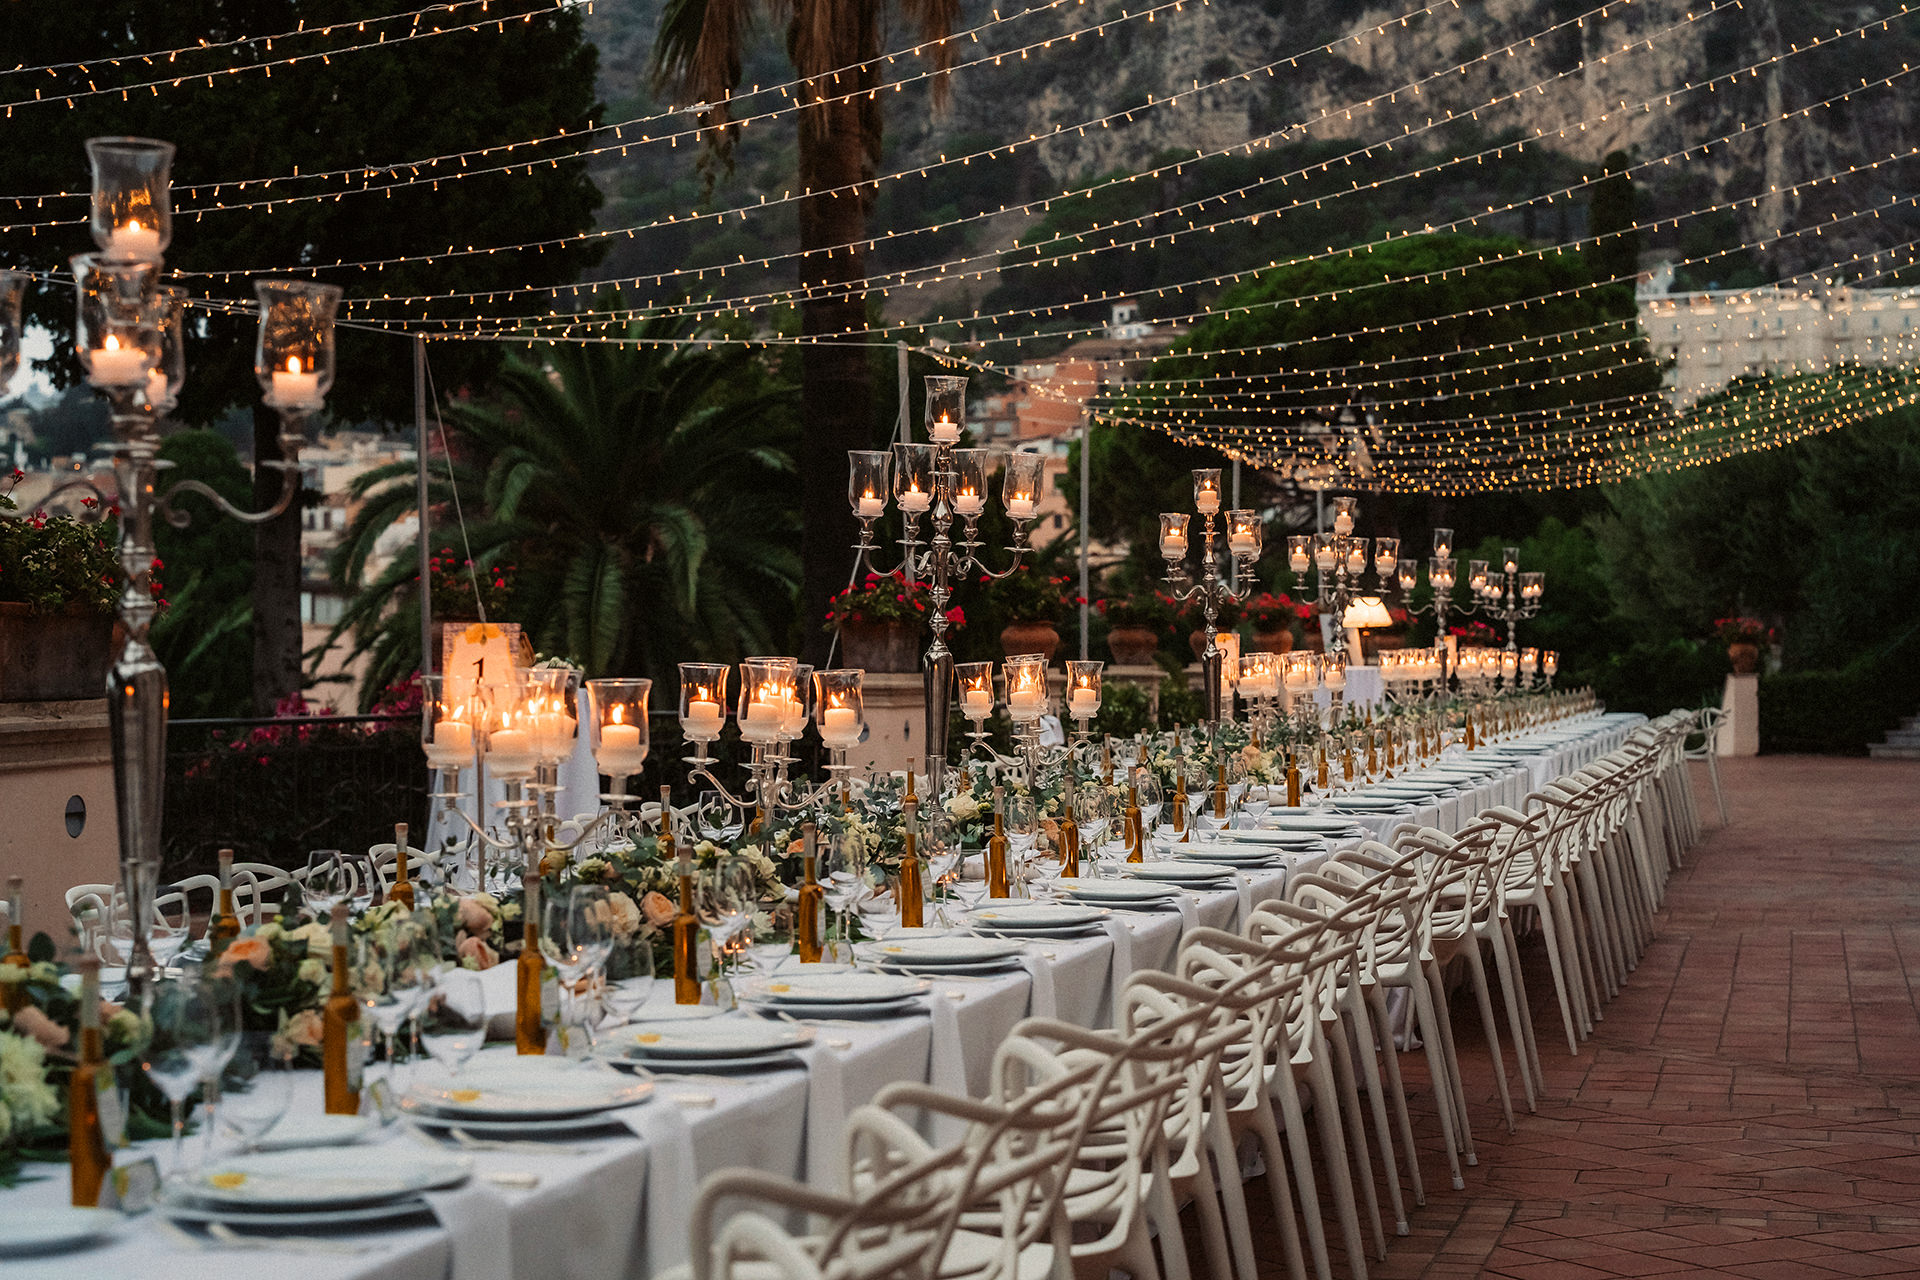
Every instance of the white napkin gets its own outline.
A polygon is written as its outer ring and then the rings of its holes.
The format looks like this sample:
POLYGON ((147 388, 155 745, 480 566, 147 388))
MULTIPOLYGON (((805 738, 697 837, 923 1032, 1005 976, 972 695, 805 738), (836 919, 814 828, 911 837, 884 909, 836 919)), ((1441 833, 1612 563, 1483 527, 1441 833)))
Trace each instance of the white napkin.
POLYGON ((458 1188, 424 1192, 424 1197, 449 1237, 452 1256, 449 1280, 511 1280, 513 1273, 511 1214, 507 1202, 476 1177, 458 1188))
POLYGON ((685 1257, 688 1225, 691 1221, 698 1184, 696 1161, 690 1125, 680 1105, 665 1097, 657 1097, 652 1105, 619 1113, 622 1121, 649 1145, 648 1172, 646 1183, 646 1233, 653 1258, 678 1260, 685 1257))
POLYGON ((1031 1017, 1054 1018, 1058 1017, 1058 1001, 1053 970, 1054 961, 1046 958, 1031 946, 1021 954, 1021 960, 1031 980, 1031 986, 1028 1013, 1031 1017))

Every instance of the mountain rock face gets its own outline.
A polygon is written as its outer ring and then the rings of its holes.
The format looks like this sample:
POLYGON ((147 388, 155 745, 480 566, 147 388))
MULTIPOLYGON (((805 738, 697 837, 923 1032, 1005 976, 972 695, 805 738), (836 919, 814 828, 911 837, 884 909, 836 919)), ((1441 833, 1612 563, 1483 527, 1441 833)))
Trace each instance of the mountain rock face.
MULTIPOLYGON (((886 173, 989 145, 1022 142, 1014 199, 1034 200, 1114 170, 1139 171, 1185 152, 1187 156, 1289 143, 1391 144, 1410 166, 1522 136, 1590 167, 1617 149, 1633 157, 1643 221, 1662 220, 1642 240, 1650 256, 1698 259, 1682 283, 1752 283, 1802 274, 1847 276, 1906 265, 1907 254, 1870 255, 1920 238, 1920 212, 1911 204, 1920 159, 1889 160, 1920 144, 1920 17, 1892 18, 1864 33, 1834 37, 1899 10, 1897 1, 1829 5, 1803 0, 1565 0, 1445 0, 1424 10, 1339 0, 1078 0, 1042 1, 963 43, 947 109, 933 113, 922 80, 888 97, 886 173), (1917 73, 1876 85, 1909 64, 1917 73)), ((641 0, 600 0, 608 99, 629 96, 652 24, 641 0)), ((792 181, 764 150, 759 172, 738 168, 726 202, 792 181)), ((1556 239, 1568 226, 1563 194, 1526 215, 1540 239, 1556 239)), ((1332 198, 1352 186, 1335 172, 1311 177, 1305 193, 1332 198)), ((1434 224, 1485 212, 1471 197, 1432 212, 1434 224)), ((985 5, 965 5, 962 27, 991 20, 985 5)), ((757 69, 786 72, 775 43, 757 69)), ((905 79, 924 67, 903 57, 890 74, 905 79)), ((884 43, 897 48, 911 41, 900 28, 884 43)), ((790 118, 766 131, 790 139, 790 118)), ((1001 16, 1023 11, 1002 0, 1001 16)))

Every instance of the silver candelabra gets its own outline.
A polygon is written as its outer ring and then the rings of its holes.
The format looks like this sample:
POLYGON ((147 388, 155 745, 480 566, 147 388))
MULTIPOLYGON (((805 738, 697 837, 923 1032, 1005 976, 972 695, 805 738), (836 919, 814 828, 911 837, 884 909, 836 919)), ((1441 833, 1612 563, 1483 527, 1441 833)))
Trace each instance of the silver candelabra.
POLYGON ((1195 508, 1202 517, 1201 576, 1195 583, 1187 567, 1190 517, 1184 513, 1160 513, 1159 549, 1167 565, 1167 582, 1175 599, 1182 603, 1200 600, 1204 621, 1205 645, 1200 657, 1208 723, 1217 725, 1227 714, 1225 703, 1224 653, 1217 640, 1216 625, 1221 605, 1246 599, 1256 586, 1253 570, 1263 543, 1263 528, 1257 512, 1242 509, 1227 511, 1227 555, 1237 567, 1238 588, 1221 573, 1214 516, 1221 510, 1220 469, 1194 469, 1193 474, 1195 508))

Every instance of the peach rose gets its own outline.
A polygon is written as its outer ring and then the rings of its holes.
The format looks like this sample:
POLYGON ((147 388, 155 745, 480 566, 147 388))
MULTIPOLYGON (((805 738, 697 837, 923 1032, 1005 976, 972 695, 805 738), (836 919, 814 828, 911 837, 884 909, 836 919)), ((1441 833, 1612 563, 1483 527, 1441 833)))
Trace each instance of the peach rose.
POLYGON ((284 1033, 288 1040, 299 1046, 319 1046, 324 1037, 324 1020, 320 1011, 313 1009, 302 1009, 289 1017, 284 1033))
POLYGON ((499 955, 484 939, 466 935, 460 939, 457 945, 457 953, 463 963, 471 960, 474 967, 481 970, 490 969, 499 963, 499 955))
POLYGON ((647 922, 656 927, 661 927, 671 923, 677 914, 677 907, 673 901, 657 891, 651 891, 645 894, 640 904, 640 909, 647 922))
POLYGON ((457 907, 458 923, 469 935, 484 936, 492 930, 493 915, 486 905, 470 895, 459 899, 457 907))
POLYGON ((56 1023, 37 1007, 32 1005, 25 1005, 13 1014, 13 1029, 32 1038, 45 1048, 56 1050, 64 1047, 72 1036, 69 1029, 56 1023))
POLYGON ((631 938, 638 930, 642 922, 640 910, 627 894, 615 891, 609 894, 607 900, 608 924, 616 940, 624 942, 631 938))
POLYGON ((221 955, 215 971, 217 976, 230 976, 235 965, 244 963, 258 970, 265 970, 271 963, 271 954, 269 944, 259 937, 245 936, 231 940, 221 955))

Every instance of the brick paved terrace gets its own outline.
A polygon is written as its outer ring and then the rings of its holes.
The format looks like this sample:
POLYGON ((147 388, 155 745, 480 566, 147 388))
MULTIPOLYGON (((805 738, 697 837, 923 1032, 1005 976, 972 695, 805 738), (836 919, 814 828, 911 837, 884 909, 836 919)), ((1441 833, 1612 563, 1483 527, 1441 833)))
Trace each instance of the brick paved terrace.
MULTIPOLYGON (((1518 1280, 1594 1280, 1646 1276, 1721 1276, 1797 1280, 1834 1276, 1920 1276, 1920 862, 1920 762, 1765 756, 1721 763, 1732 826, 1721 829, 1703 766, 1694 766, 1706 833, 1672 881, 1655 940, 1577 1058, 1568 1056, 1539 938, 1522 941, 1547 1082, 1536 1114, 1526 1114, 1513 1076, 1518 1132, 1507 1134, 1493 1093, 1492 1070, 1470 995, 1452 1002, 1479 1157, 1461 1192, 1449 1190, 1421 1055, 1404 1055, 1429 1201, 1410 1213, 1412 1236, 1389 1239, 1389 1259, 1368 1262, 1374 1278, 1498 1276, 1518 1280)), ((1287 1274, 1264 1184, 1247 1185, 1264 1276, 1287 1274)), ((1188 1233, 1198 1274, 1205 1256, 1188 1233)))

